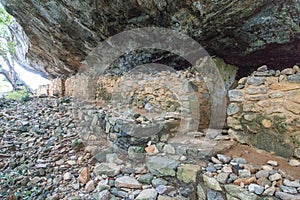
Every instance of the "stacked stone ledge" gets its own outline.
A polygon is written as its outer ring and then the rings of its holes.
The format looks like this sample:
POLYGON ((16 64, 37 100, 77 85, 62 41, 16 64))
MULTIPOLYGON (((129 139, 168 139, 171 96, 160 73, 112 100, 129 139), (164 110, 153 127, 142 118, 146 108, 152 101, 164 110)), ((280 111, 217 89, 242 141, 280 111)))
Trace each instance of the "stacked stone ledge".
POLYGON ((230 102, 227 109, 227 123, 229 127, 229 134, 242 143, 249 144, 284 157, 289 157, 293 156, 300 144, 300 71, 298 65, 292 68, 288 68, 281 71, 268 70, 267 66, 263 66, 254 71, 251 76, 242 78, 238 82, 238 86, 234 89, 228 92, 230 102))
POLYGON ((105 76, 101 76, 97 78, 95 97, 102 106, 93 113, 94 117, 89 115, 90 110, 84 107, 80 108, 82 119, 82 123, 88 123, 84 127, 89 127, 84 137, 88 137, 92 132, 101 135, 102 130, 108 140, 123 150, 127 151, 130 146, 139 146, 143 149, 149 141, 156 142, 165 142, 179 133, 186 133, 192 131, 197 131, 198 126, 207 128, 209 121, 210 106, 210 101, 208 92, 203 81, 199 80, 198 76, 194 76, 187 71, 178 73, 166 71, 162 71, 154 75, 145 73, 131 74, 126 74, 120 77, 105 76), (144 136, 140 136, 137 134, 148 132, 146 131, 154 132, 144 136), (151 111, 145 107, 151 102, 152 108, 151 111), (201 117, 197 118, 198 114, 202 109, 201 117), (185 79, 187 75, 191 77, 185 79))

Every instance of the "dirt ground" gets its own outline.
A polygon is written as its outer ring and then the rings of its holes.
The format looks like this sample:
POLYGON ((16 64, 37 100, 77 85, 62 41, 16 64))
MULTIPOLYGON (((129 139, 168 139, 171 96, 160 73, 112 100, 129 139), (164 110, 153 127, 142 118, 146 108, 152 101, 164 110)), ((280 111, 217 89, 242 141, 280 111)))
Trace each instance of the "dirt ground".
POLYGON ((296 179, 300 178, 300 167, 293 167, 288 164, 289 160, 285 158, 274 155, 263 150, 262 150, 252 147, 245 145, 238 144, 233 146, 223 154, 229 155, 233 157, 241 157, 245 158, 248 162, 249 163, 257 165, 263 165, 267 164, 267 161, 272 160, 277 161, 279 166, 274 168, 276 169, 280 169, 295 179, 296 179))

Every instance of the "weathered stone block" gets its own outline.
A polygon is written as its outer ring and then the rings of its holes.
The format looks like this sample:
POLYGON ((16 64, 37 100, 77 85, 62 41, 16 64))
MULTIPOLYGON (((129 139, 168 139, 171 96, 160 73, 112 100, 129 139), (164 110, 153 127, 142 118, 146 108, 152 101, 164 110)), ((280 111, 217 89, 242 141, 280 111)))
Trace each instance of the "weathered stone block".
POLYGON ((256 101, 263 100, 268 98, 268 95, 264 94, 258 94, 260 95, 256 95, 246 96, 245 99, 251 101, 256 101))
POLYGON ((232 115, 237 114, 239 111, 240 110, 238 104, 236 103, 230 103, 227 109, 227 115, 231 116, 232 115))
POLYGON ((266 87, 255 87, 251 88, 249 86, 246 90, 246 93, 251 95, 254 94, 266 94, 268 92, 268 88, 266 87))
POLYGON ((197 179, 197 177, 201 169, 202 168, 198 165, 187 164, 180 166, 177 169, 177 178, 182 181, 186 183, 191 183, 191 182, 195 183, 197 179))
POLYGON ((231 102, 237 101, 238 102, 244 101, 243 100, 243 91, 239 90, 231 90, 228 92, 228 96, 231 102))
POLYGON ((265 83, 265 78, 263 77, 249 77, 247 80, 247 84, 257 86, 261 85, 265 83))

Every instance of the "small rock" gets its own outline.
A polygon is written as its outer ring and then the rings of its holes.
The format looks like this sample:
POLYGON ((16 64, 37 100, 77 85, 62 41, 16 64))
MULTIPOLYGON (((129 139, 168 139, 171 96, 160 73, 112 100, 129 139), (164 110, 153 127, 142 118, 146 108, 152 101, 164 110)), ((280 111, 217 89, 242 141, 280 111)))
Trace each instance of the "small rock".
POLYGON ((237 103, 230 103, 227 108, 227 115, 230 116, 238 113, 240 109, 237 103))
POLYGON ((300 158, 300 147, 298 148, 296 148, 294 152, 294 156, 298 158, 299 160, 300 158))
POLYGON ((299 167, 300 165, 300 161, 295 159, 291 159, 289 162, 289 165, 293 167, 299 167))
MULTIPOLYGON (((157 199, 158 200, 175 200, 175 198, 173 197, 168 196, 164 195, 159 195, 157 199)), ((179 200, 177 197, 176 200, 179 200)))
POLYGON ((182 161, 188 160, 187 159, 187 157, 185 156, 181 156, 179 160, 182 161))
POLYGON ((59 166, 64 164, 65 160, 64 162, 64 159, 61 159, 55 162, 55 164, 59 166))
POLYGON ((210 200, 225 200, 223 194, 220 192, 215 191, 210 189, 208 189, 207 194, 207 199, 210 200))
POLYGON ((135 146, 130 146, 128 149, 128 158, 132 160, 141 160, 145 158, 145 151, 144 153, 145 149, 143 147, 135 146))
POLYGON ((265 178, 269 177, 269 174, 270 170, 262 170, 258 171, 255 175, 256 178, 265 178))
POLYGON ((66 162, 68 163, 66 164, 72 165, 76 165, 76 161, 72 160, 70 160, 66 162))
POLYGON ((72 183, 72 187, 74 190, 78 190, 80 188, 80 184, 78 183, 74 183, 73 185, 72 183))
POLYGON ((267 186, 271 186, 271 183, 268 178, 262 177, 257 180, 257 184, 259 184, 259 185, 264 187, 267 186))
POLYGON ((95 174, 100 175, 106 175, 112 177, 113 177, 119 174, 121 169, 121 167, 113 163, 101 163, 97 165, 94 170, 95 174))
POLYGON ((182 187, 179 188, 179 194, 183 196, 184 197, 188 198, 195 190, 194 186, 192 185, 194 184, 189 184, 189 185, 182 187))
POLYGON ((140 182, 144 184, 150 184, 153 178, 153 175, 150 173, 146 174, 144 174, 139 177, 138 180, 140 182))
POLYGON ((256 182, 256 181, 255 177, 249 177, 251 178, 246 178, 240 179, 240 178, 235 180, 234 183, 236 185, 240 185, 238 186, 243 185, 248 185, 252 183, 256 182))
POLYGON ((228 173, 232 173, 233 171, 231 167, 229 166, 224 166, 222 169, 223 172, 228 173))
POLYGON ((117 178, 115 181, 115 186, 117 187, 121 187, 134 189, 138 189, 142 187, 142 184, 138 182, 135 178, 128 176, 124 176, 117 178))
POLYGON ((68 172, 64 174, 63 177, 64 180, 67 181, 72 179, 72 174, 69 172, 68 172))
POLYGON ((239 177, 242 178, 246 178, 251 176, 251 172, 248 170, 242 169, 244 170, 238 170, 239 177))
POLYGON ((98 184, 97 188, 95 189, 99 192, 106 190, 110 190, 112 188, 108 185, 102 185, 98 184))
POLYGON ((274 181, 280 180, 282 178, 280 174, 279 173, 275 173, 275 174, 269 176, 269 180, 273 182, 274 181))
POLYGON ((175 170, 179 164, 176 160, 171 158, 158 156, 152 156, 147 160, 146 165, 148 169, 153 175, 160 176, 175 176, 175 170))
POLYGON ((38 170, 38 174, 41 176, 45 176, 46 172, 45 169, 42 168, 38 170))
POLYGON ((217 176, 217 179, 220 183, 225 184, 227 181, 230 173, 221 172, 221 174, 220 172, 217 176))
POLYGON ((265 80, 265 78, 263 77, 249 77, 247 80, 247 84, 257 86, 264 84, 265 80))
POLYGON ((201 184, 198 184, 197 187, 197 194, 198 200, 206 200, 207 199, 206 196, 206 192, 201 184))
POLYGON ((275 193, 275 197, 276 197, 283 200, 299 200, 300 198, 300 196, 298 195, 294 195, 283 192, 278 191, 275 193))
POLYGON ((233 158, 231 161, 232 164, 245 164, 248 162, 243 158, 233 158))
POLYGON ((216 158, 215 157, 211 157, 211 161, 216 164, 222 164, 222 162, 216 158))
POLYGON ((291 75, 295 73, 295 71, 291 68, 287 68, 281 71, 282 76, 283 75, 291 75))
POLYGON ((158 149, 157 149, 156 145, 151 145, 147 147, 146 146, 145 150, 147 154, 151 155, 159 153, 158 149))
POLYGON ((275 187, 272 186, 272 187, 267 188, 263 193, 263 195, 269 196, 273 196, 276 190, 275 187))
POLYGON ((257 69, 258 72, 264 72, 268 70, 267 66, 265 65, 262 66, 257 69))
POLYGON ((233 173, 232 172, 229 176, 228 182, 232 183, 233 182, 238 179, 237 175, 233 173))
POLYGON ((175 154, 175 149, 172 145, 168 144, 166 144, 163 148, 163 152, 169 154, 175 154))
POLYGON ((297 189, 296 188, 282 185, 280 187, 283 192, 287 193, 296 194, 297 193, 297 189))
POLYGON ((91 192, 94 191, 95 187, 94 182, 95 181, 92 180, 88 181, 85 187, 85 189, 87 192, 91 192))
POLYGON ((151 182, 154 188, 155 187, 156 187, 160 185, 166 185, 169 183, 167 181, 161 178, 155 178, 157 179, 153 179, 151 182))
POLYGON ((214 190, 218 191, 222 191, 222 189, 219 184, 219 183, 215 178, 206 176, 207 175, 203 175, 203 180, 206 186, 214 190))
POLYGON ((85 167, 86 168, 83 168, 79 175, 78 180, 80 182, 84 184, 86 184, 90 179, 90 173, 89 168, 85 167))
POLYGON ((114 187, 115 188, 113 188, 110 190, 111 194, 115 195, 113 196, 121 197, 122 199, 126 199, 124 198, 128 195, 127 192, 120 190, 118 190, 118 189, 114 187))
POLYGON ((273 166, 267 165, 263 165, 262 168, 264 170, 268 170, 269 171, 273 170, 273 166))
POLYGON ((216 172, 217 170, 213 164, 211 163, 209 163, 205 170, 208 172, 216 172))
POLYGON ((85 147, 84 151, 88 153, 90 153, 96 150, 94 149, 97 149, 97 146, 91 146, 89 145, 85 147))
POLYGON ((247 164, 243 165, 244 169, 248 170, 252 173, 250 174, 255 174, 258 170, 259 172, 259 168, 255 165, 250 164, 247 164))
POLYGON ((248 188, 250 192, 254 192, 255 194, 260 195, 264 192, 264 187, 260 186, 256 184, 253 184, 253 183, 249 185, 248 188))
POLYGON ((136 200, 156 200, 158 194, 156 190, 154 189, 144 189, 146 190, 142 190, 140 194, 136 197, 136 200))
POLYGON ((110 192, 108 190, 104 190, 98 193, 99 194, 94 195, 95 199, 104 200, 110 200, 111 196, 110 192))
POLYGON ((261 122, 262 124, 265 128, 269 128, 272 127, 273 124, 271 120, 267 119, 263 119, 261 122))
POLYGON ((294 180, 296 181, 291 181, 287 179, 284 179, 283 182, 283 184, 287 186, 292 187, 300 188, 300 179, 294 180))
POLYGON ((99 149, 98 147, 96 148, 92 148, 91 150, 91 154, 95 156, 94 157, 97 161, 102 162, 106 162, 106 155, 109 154, 113 153, 113 149, 111 148, 99 149))
POLYGON ((218 161, 219 159, 222 163, 227 164, 231 161, 232 158, 229 156, 221 154, 217 154, 218 161))
POLYGON ((199 173, 201 169, 202 168, 198 165, 187 164, 180 166, 177 169, 177 178, 182 181, 186 183, 196 182, 197 176, 199 173))
POLYGON ((274 167, 278 166, 278 162, 276 161, 271 160, 267 161, 267 165, 268 164, 272 166, 276 166, 274 167))
POLYGON ((156 192, 157 190, 158 194, 168 194, 173 191, 175 191, 175 188, 173 186, 159 185, 156 187, 156 192))
POLYGON ((238 198, 236 199, 249 200, 257 200, 259 199, 258 196, 238 186, 230 184, 226 185, 224 185, 224 187, 227 192, 228 193, 232 196, 238 198))

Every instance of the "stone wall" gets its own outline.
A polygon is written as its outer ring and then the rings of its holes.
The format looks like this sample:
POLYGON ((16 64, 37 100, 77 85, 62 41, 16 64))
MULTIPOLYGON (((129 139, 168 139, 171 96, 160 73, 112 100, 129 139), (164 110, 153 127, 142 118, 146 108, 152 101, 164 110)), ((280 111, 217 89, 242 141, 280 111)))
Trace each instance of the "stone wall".
MULTIPOLYGON (((115 107, 119 104, 123 104, 133 108, 135 112, 143 113, 144 112, 150 112, 154 114, 158 114, 164 112, 178 112, 186 122, 187 127, 184 129, 198 129, 195 127, 189 127, 193 124, 192 120, 197 119, 199 122, 200 128, 207 128, 209 124, 210 110, 210 98, 209 93, 203 81, 199 79, 198 75, 193 74, 188 71, 175 72, 163 71, 154 74, 140 73, 136 74, 130 73, 118 78, 114 77, 101 77, 98 82, 98 87, 97 99, 105 101, 115 107)), ((199 126, 195 122, 194 125, 199 126)))
POLYGON ((227 121, 229 128, 229 134, 236 138, 239 142, 249 144, 284 157, 289 157, 293 155, 294 149, 300 146, 300 71, 298 65, 292 68, 288 68, 281 71, 268 70, 267 66, 263 66, 254 71, 251 76, 240 79, 236 88, 228 92, 230 103, 227 110, 227 121))
POLYGON ((52 96, 63 97, 65 94, 65 79, 61 78, 57 78, 53 80, 52 80, 50 84, 49 85, 49 95, 52 96))
POLYGON ((35 95, 38 96, 48 96, 49 94, 49 85, 42 85, 38 87, 34 92, 35 95))
POLYGON ((97 101, 114 106, 121 103, 146 112, 150 112, 154 113, 159 110, 166 112, 180 112, 186 122, 186 129, 197 129, 194 127, 189 127, 193 124, 201 129, 208 128, 210 121, 211 107, 209 92, 204 82, 195 70, 177 71, 162 71, 154 74, 148 73, 127 73, 120 77, 105 75, 98 76, 82 75, 78 75, 65 79, 54 79, 49 86, 49 96, 71 96, 83 100, 97 101), (150 110, 145 108, 147 103, 152 105, 154 109, 150 110), (197 118, 197 122, 193 121, 197 118))

